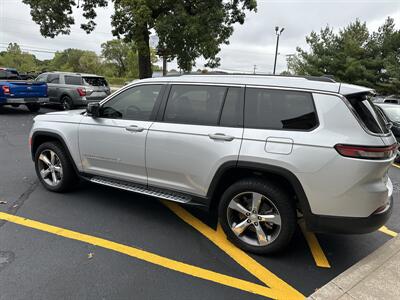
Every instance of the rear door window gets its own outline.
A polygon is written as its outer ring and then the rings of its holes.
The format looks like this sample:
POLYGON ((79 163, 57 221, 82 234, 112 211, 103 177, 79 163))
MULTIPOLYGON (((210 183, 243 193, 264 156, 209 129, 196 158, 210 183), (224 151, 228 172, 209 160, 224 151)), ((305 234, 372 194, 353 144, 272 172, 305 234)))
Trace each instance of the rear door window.
POLYGON ((219 119, 227 88, 220 86, 194 85, 172 85, 164 115, 164 121, 172 123, 190 124, 216 126, 218 125, 219 119))
POLYGON ((65 84, 72 85, 82 85, 82 77, 78 76, 65 75, 64 77, 65 83, 65 84))
POLYGON ((279 130, 301 130, 305 131, 310 130, 318 125, 318 120, 313 101, 312 95, 308 92, 304 92, 281 90, 273 90, 257 88, 247 88, 245 99, 245 116, 244 123, 246 128, 270 129, 279 130))
POLYGON ((366 128, 373 133, 378 134, 384 134, 389 133, 389 129, 386 126, 385 121, 382 116, 374 105, 370 100, 368 94, 361 94, 359 95, 353 95, 345 97, 350 103, 356 115, 366 128))
POLYGON ((228 90, 223 107, 220 120, 220 125, 227 127, 243 127, 243 88, 231 87, 228 90))

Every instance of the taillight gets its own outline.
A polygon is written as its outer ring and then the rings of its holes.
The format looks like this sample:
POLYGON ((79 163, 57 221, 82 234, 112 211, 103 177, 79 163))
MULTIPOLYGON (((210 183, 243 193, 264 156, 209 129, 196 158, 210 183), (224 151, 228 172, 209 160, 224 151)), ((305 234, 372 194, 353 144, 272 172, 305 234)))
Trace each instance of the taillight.
POLYGON ((9 86, 2 86, 3 93, 6 94, 10 94, 10 90, 9 86))
POLYGON ((347 157, 363 159, 381 160, 390 158, 394 156, 397 150, 398 146, 399 145, 395 144, 389 146, 379 147, 363 146, 345 145, 339 144, 334 147, 340 155, 347 157))
POLYGON ((86 96, 86 92, 85 88, 77 88, 77 91, 80 97, 81 96, 82 98, 82 96, 86 96))

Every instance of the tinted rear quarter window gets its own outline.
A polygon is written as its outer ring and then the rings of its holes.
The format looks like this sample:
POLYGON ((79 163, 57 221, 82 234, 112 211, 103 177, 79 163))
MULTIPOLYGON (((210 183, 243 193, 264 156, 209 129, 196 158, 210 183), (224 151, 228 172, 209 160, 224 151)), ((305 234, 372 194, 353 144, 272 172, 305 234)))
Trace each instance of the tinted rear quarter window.
POLYGON ((382 116, 378 111, 374 104, 370 100, 367 94, 359 94, 361 95, 346 96, 347 99, 351 105, 355 114, 356 114, 358 118, 369 131, 376 134, 385 134, 389 132, 385 124, 385 121, 382 116))
POLYGON ((250 128, 270 129, 281 130, 302 130, 306 131, 315 128, 318 124, 318 120, 313 101, 312 94, 305 92, 278 90, 273 90, 257 88, 249 88, 246 90, 245 103, 245 127, 250 128))
POLYGON ((82 77, 78 76, 74 76, 66 75, 64 76, 65 84, 74 85, 82 85, 82 77))

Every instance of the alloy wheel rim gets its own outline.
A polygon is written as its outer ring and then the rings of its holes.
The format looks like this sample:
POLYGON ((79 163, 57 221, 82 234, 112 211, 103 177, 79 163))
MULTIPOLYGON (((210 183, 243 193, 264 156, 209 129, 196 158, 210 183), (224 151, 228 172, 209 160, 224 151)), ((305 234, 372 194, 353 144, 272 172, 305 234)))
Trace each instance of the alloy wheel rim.
POLYGON ((279 236, 281 229, 281 217, 277 208, 268 197, 259 193, 250 191, 236 195, 230 202, 227 209, 227 218, 229 226, 234 234, 242 241, 249 245, 261 247, 269 245, 279 236))
POLYGON ((52 186, 56 186, 62 180, 63 176, 63 170, 60 158, 58 156, 54 151, 48 149, 41 152, 38 158, 38 164, 40 175, 43 180, 47 185, 52 186))
POLYGON ((71 108, 67 98, 65 98, 63 102, 63 106, 64 110, 70 110, 71 108))

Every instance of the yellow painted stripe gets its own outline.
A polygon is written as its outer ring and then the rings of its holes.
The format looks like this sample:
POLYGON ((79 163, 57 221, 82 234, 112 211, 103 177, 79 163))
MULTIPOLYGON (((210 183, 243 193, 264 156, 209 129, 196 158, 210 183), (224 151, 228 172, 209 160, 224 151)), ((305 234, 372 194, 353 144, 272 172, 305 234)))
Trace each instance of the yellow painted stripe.
POLYGON ((399 234, 397 233, 396 232, 389 229, 385 226, 383 226, 378 230, 384 233, 393 237, 395 237, 399 234))
POLYGON ((305 224, 303 220, 301 220, 300 222, 299 220, 299 225, 305 238, 310 249, 313 257, 317 266, 323 268, 331 268, 330 264, 323 251, 314 233, 307 231, 305 224))
POLYGON ((306 297, 292 287, 287 283, 278 277, 243 251, 235 246, 230 242, 227 239, 221 228, 216 231, 211 228, 192 215, 180 206, 173 202, 163 201, 164 204, 173 212, 184 221, 205 236, 240 265, 250 273, 272 289, 279 297, 277 299, 303 299, 306 297))
POLYGON ((392 165, 395 167, 400 169, 400 166, 396 164, 393 163, 392 165))
MULTIPOLYGON (((133 247, 121 244, 104 239, 54 226, 28 219, 0 212, 0 219, 20 225, 66 238, 90 244, 114 251, 157 265, 169 269, 192 276, 220 284, 244 291, 256 294, 273 299, 279 299, 281 293, 264 286, 212 271, 192 265, 177 261, 149 252, 133 247)), ((293 298, 285 298, 288 299, 295 299, 293 298)))

